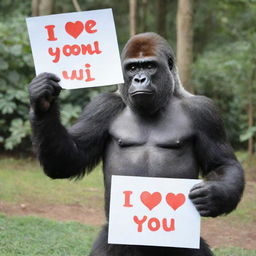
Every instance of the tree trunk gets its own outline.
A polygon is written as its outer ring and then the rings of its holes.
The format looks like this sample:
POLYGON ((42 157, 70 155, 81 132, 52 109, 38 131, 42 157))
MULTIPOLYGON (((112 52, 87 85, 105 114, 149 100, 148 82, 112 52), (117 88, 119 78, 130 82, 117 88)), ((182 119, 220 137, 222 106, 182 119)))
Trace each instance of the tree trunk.
POLYGON ((167 5, 168 1, 164 0, 158 0, 157 3, 157 30, 158 34, 159 34, 165 38, 167 37, 166 22, 167 13, 168 7, 167 5))
POLYGON ((193 25, 192 21, 193 15, 193 0, 178 0, 177 21, 177 64, 182 83, 185 88, 189 91, 193 93, 194 89, 191 82, 191 69, 193 58, 193 25))
POLYGON ((142 0, 142 11, 141 26, 141 30, 142 32, 146 32, 147 30, 147 20, 148 4, 148 0, 142 0))
MULTIPOLYGON (((248 128, 252 128, 253 126, 253 106, 252 99, 251 95, 249 99, 248 110, 248 128)), ((248 141, 248 154, 251 155, 253 154, 254 150, 254 141, 253 137, 255 136, 251 136, 248 141)))
MULTIPOLYGON (((256 79, 256 68, 254 68, 252 72, 251 78, 249 82, 249 89, 248 94, 249 100, 247 112, 248 116, 248 129, 252 128, 254 125, 254 109, 255 103, 254 105, 255 98, 254 98, 255 93, 254 86, 256 79)), ((254 134, 249 138, 248 143, 248 154, 251 155, 254 153, 254 139, 255 135, 254 134)), ((256 64, 255 61, 252 63, 256 64)))
POLYGON ((38 16, 39 14, 39 1, 41 0, 32 0, 32 16, 38 16))
POLYGON ((137 5, 137 1, 135 0, 130 0, 129 3, 130 12, 129 14, 130 18, 129 16, 130 22, 130 36, 132 36, 136 34, 136 19, 137 5))
POLYGON ((32 16, 35 16, 48 15, 53 13, 54 5, 55 0, 32 0, 32 16))
POLYGON ((77 0, 72 0, 72 2, 76 11, 78 12, 82 11, 82 10, 77 0))

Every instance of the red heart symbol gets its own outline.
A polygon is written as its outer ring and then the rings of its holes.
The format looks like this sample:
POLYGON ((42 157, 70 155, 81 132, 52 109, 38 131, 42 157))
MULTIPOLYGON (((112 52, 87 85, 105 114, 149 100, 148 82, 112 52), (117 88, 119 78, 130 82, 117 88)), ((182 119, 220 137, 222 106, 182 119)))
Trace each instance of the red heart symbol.
POLYGON ((172 193, 168 193, 166 197, 166 200, 169 206, 175 210, 177 209, 184 204, 185 200, 185 198, 184 194, 180 193, 176 195, 172 193))
POLYGON ((161 202, 162 197, 160 193, 158 192, 156 192, 152 193, 152 194, 146 191, 142 192, 140 197, 142 202, 145 206, 151 210, 161 202))
POLYGON ((82 22, 78 21, 74 22, 76 23, 71 22, 67 22, 65 26, 65 29, 68 34, 75 38, 77 38, 82 32, 84 28, 84 26, 82 22))

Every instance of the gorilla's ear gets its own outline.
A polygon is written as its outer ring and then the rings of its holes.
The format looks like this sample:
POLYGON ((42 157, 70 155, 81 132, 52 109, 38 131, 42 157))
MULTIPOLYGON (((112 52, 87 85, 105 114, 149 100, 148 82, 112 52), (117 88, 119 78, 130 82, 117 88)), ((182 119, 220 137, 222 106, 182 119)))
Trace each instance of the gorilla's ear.
POLYGON ((174 65, 174 61, 172 57, 170 56, 168 56, 168 64, 170 71, 172 70, 174 65))

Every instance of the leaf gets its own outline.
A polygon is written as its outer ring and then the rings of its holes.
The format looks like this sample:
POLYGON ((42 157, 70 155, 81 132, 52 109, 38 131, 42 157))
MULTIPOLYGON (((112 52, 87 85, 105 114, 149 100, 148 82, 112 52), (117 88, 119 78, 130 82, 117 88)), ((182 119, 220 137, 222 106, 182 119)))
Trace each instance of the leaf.
POLYGON ((29 133, 30 135, 30 126, 29 121, 24 121, 21 119, 15 119, 11 122, 11 126, 9 130, 11 133, 11 134, 5 141, 5 146, 4 144, 5 149, 10 150, 11 150, 16 146, 21 143, 22 139, 26 137, 29 133))
POLYGON ((254 136, 255 133, 256 135, 256 126, 249 128, 246 132, 240 135, 240 141, 243 142, 248 140, 253 136, 254 136))
POLYGON ((81 111, 81 107, 77 106, 73 106, 72 104, 65 104, 62 109, 61 114, 61 119, 63 124, 66 125, 70 125, 74 120, 78 118, 81 111))
POLYGON ((11 83, 15 84, 18 84, 20 80, 20 74, 16 71, 10 71, 9 73, 8 71, 7 77, 8 75, 8 79, 11 83))
POLYGON ((14 111, 16 107, 16 104, 15 103, 4 99, 0 99, 0 111, 4 114, 12 114, 14 111))
POLYGON ((14 56, 20 56, 22 53, 22 45, 14 45, 10 47, 9 50, 14 56))
POLYGON ((0 70, 7 70, 9 66, 7 62, 2 58, 0 58, 0 70))

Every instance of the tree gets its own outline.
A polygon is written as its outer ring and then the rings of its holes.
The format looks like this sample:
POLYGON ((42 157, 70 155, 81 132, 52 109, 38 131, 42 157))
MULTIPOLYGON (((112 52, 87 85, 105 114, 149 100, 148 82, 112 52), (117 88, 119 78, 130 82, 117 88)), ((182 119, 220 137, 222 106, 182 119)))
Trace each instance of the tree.
POLYGON ((48 15, 53 13, 54 5, 55 1, 53 0, 32 0, 32 16, 48 15))
POLYGON ((79 12, 79 11, 83 11, 82 10, 77 0, 72 0, 75 10, 79 12))
POLYGON ((165 38, 167 38, 166 22, 167 14, 168 6, 167 8, 168 1, 164 0, 158 0, 157 3, 157 30, 158 34, 159 34, 165 38))
POLYGON ((130 0, 129 5, 130 11, 129 15, 130 17, 129 16, 130 22, 130 36, 132 36, 136 34, 136 28, 137 24, 136 19, 137 5, 137 1, 135 0, 130 0))
POLYGON ((193 10, 193 0, 178 0, 177 21, 177 64, 181 78, 181 82, 188 91, 193 92, 193 87, 191 81, 191 69, 193 58, 193 30, 192 26, 193 10))
POLYGON ((147 23, 148 7, 148 0, 142 0, 142 15, 141 26, 141 30, 142 32, 146 32, 147 30, 147 23))

